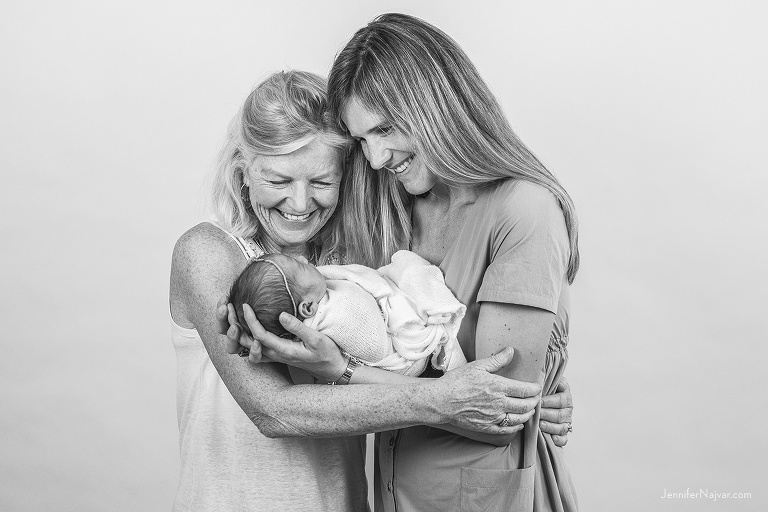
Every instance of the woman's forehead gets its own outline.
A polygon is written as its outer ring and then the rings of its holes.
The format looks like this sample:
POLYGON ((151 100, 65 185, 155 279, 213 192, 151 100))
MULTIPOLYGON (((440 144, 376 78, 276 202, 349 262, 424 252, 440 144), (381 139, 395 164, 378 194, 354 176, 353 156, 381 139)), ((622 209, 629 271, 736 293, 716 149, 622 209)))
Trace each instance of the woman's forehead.
POLYGON ((356 96, 352 96, 345 104, 342 111, 342 118, 351 135, 358 137, 363 136, 386 121, 384 116, 372 109, 356 96))
POLYGON ((255 160, 255 169, 262 174, 269 174, 295 178, 305 177, 310 178, 328 175, 335 176, 342 172, 341 160, 343 155, 341 150, 326 143, 319 137, 307 145, 291 153, 283 155, 258 155, 255 160))

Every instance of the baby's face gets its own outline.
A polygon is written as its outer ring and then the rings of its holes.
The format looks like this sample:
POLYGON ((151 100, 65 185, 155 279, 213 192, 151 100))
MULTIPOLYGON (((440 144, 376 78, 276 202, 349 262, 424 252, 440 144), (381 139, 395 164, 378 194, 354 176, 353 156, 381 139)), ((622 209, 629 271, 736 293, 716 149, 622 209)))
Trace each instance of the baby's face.
POLYGON ((280 255, 280 264, 287 276, 291 277, 300 289, 301 297, 295 297, 297 302, 305 302, 317 304, 326 295, 327 287, 325 279, 319 271, 304 258, 295 259, 284 255, 280 255))

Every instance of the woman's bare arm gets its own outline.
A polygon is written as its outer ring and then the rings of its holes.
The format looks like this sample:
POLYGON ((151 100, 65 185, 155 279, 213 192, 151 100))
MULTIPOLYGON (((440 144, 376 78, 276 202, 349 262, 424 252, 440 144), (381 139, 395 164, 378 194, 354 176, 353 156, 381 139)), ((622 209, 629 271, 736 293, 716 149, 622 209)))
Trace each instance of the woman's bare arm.
MULTIPOLYGON (((423 382, 429 379, 406 376, 374 367, 360 366, 353 374, 349 384, 366 384, 379 383, 383 384, 392 383, 390 384, 413 382, 423 382)), ((437 425, 438 428, 478 441, 498 446, 505 446, 509 444, 514 437, 514 432, 503 434, 493 434, 478 432, 470 430, 449 424, 437 425)), ((522 425, 518 425, 517 430, 522 429, 522 425)))
POLYGON ((522 404, 531 408, 537 399, 517 400, 505 397, 514 395, 535 396, 538 392, 538 386, 516 386, 488 373, 486 369, 475 369, 464 383, 454 379, 439 379, 432 383, 421 384, 336 386, 295 385, 290 381, 284 366, 276 363, 250 365, 247 360, 229 355, 218 332, 220 328, 215 314, 218 299, 227 293, 231 283, 245 265, 244 258, 226 234, 208 224, 200 224, 181 237, 174 250, 171 278, 171 308, 176 322, 192 324, 197 330, 217 371, 239 405, 266 436, 275 437, 303 436, 324 437, 358 434, 393 429, 419 424, 437 425, 450 422, 480 431, 497 433, 506 431, 496 425, 507 411, 519 410, 522 404), (480 409, 469 414, 465 403, 483 399, 480 409))
POLYGON ((508 347, 514 348, 516 356, 512 363, 498 373, 509 378, 533 382, 538 382, 544 366, 546 352, 555 314, 546 310, 522 305, 490 302, 482 302, 480 309, 476 333, 476 358, 482 358, 508 347))

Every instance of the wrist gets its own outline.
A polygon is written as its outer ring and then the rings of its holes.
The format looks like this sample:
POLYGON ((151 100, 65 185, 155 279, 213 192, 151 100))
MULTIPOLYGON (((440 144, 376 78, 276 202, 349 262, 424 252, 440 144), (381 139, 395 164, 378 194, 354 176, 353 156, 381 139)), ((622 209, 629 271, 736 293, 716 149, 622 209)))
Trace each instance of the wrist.
POLYGON ((417 410, 418 410, 425 416, 419 420, 426 424, 435 426, 439 425, 452 423, 452 415, 445 410, 445 405, 450 402, 450 397, 441 391, 439 379, 418 379, 421 381, 411 385, 412 389, 412 402, 417 410))
POLYGON ((349 356, 344 358, 345 364, 344 369, 339 377, 333 381, 327 383, 329 384, 334 385, 345 385, 349 384, 351 378, 356 368, 361 364, 359 360, 353 356, 349 356))

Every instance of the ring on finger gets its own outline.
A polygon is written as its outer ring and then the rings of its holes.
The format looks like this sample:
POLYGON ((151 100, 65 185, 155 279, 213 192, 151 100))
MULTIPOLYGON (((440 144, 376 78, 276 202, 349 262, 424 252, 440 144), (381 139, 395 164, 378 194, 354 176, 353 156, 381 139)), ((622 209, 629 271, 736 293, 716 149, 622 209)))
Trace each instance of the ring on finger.
POLYGON ((499 426, 503 428, 509 426, 511 422, 510 423, 510 418, 509 413, 505 413, 505 417, 504 418, 499 424, 499 426))
POLYGON ((565 422, 565 423, 567 426, 567 432, 572 434, 573 430, 571 422, 565 422))

